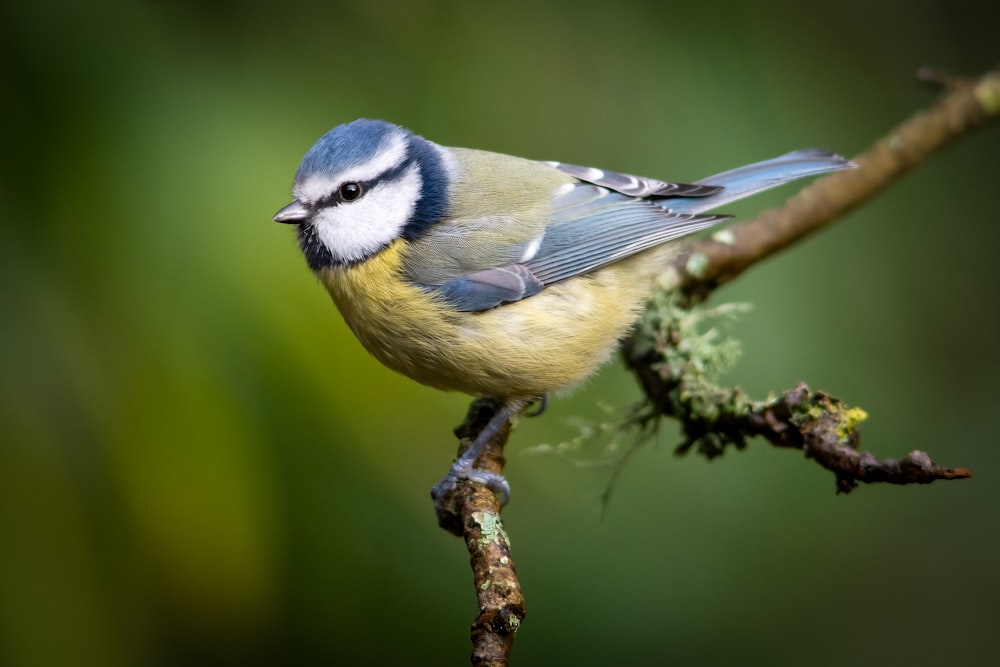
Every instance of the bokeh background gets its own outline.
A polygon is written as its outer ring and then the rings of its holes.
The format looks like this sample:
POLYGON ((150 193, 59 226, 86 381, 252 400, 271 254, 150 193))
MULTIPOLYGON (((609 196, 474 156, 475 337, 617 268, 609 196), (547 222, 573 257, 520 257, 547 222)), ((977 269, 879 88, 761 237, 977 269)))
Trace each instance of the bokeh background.
MULTIPOLYGON (((427 493, 455 453, 450 429, 461 420, 469 399, 423 388, 378 366, 356 343, 297 252, 292 231, 269 220, 288 199, 296 163, 316 138, 332 126, 361 116, 391 119, 437 141, 684 180, 814 144, 853 154, 934 98, 912 75, 923 64, 971 75, 995 66, 1000 54, 1000 21, 980 2, 492 2, 358 0, 354 2, 38 2, 3 3, 0 47, 3 101, 0 255, 0 665, 466 664, 474 598, 463 544, 437 528, 427 493)), ((618 363, 541 418, 522 421, 508 452, 514 499, 504 514, 530 608, 514 651, 515 664, 995 665, 1000 585, 997 294, 999 128, 993 127, 956 144, 832 229, 751 272, 715 297, 755 306, 728 330, 744 344, 744 356, 727 378, 760 395, 805 381, 867 409, 863 445, 883 457, 923 448, 941 464, 973 467, 974 480, 921 487, 868 487, 838 498, 831 476, 800 456, 758 443, 713 462, 673 456, 674 425, 632 457, 602 518, 600 499, 611 472, 531 450, 575 438, 574 418, 605 420, 604 402, 625 411, 639 395, 618 363)), ((793 188, 729 208, 743 217, 782 200, 793 188)), ((600 458, 600 441, 573 456, 600 458)))

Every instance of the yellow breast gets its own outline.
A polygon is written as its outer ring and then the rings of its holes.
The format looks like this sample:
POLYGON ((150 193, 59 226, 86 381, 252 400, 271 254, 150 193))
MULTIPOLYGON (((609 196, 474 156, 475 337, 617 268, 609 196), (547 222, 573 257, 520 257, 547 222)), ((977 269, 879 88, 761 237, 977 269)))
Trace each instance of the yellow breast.
POLYGON ((388 367, 431 387, 499 398, 530 398, 575 386, 608 359, 621 335, 630 327, 651 288, 652 279, 672 253, 662 247, 584 276, 551 286, 535 296, 480 313, 456 312, 433 294, 404 281, 400 271, 405 246, 400 241, 365 263, 348 268, 339 267, 322 270, 321 278, 350 328, 369 352, 388 367))

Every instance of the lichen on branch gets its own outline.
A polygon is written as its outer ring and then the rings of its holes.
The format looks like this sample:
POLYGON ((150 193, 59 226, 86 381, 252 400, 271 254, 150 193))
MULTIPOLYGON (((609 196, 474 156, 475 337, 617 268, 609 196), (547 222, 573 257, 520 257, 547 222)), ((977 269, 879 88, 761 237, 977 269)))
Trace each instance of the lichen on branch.
POLYGON ((748 438, 759 436, 778 447, 798 449, 835 475, 837 492, 848 493, 860 483, 884 482, 898 484, 927 483, 940 479, 957 479, 971 477, 969 469, 936 467, 925 452, 912 451, 901 461, 890 459, 880 461, 869 453, 856 451, 860 441, 859 424, 868 417, 863 409, 851 406, 823 392, 813 392, 804 382, 781 394, 757 402, 738 387, 728 388, 715 384, 716 375, 731 364, 738 349, 733 341, 720 338, 717 328, 703 326, 714 317, 743 309, 732 305, 711 308, 682 305, 682 295, 663 292, 653 299, 623 350, 626 363, 637 376, 646 396, 634 419, 643 429, 650 430, 665 416, 680 422, 683 439, 676 451, 681 455, 693 449, 710 459, 722 455, 729 446, 743 450, 748 438))

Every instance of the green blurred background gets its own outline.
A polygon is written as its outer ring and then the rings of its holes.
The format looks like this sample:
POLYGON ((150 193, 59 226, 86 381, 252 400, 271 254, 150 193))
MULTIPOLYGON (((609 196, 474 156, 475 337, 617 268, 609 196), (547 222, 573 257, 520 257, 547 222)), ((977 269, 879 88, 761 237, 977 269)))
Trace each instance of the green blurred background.
MULTIPOLYGON (((466 664, 474 600, 464 545, 437 528, 427 493, 455 453, 450 429, 462 419, 468 398, 425 389, 380 367, 356 343, 303 262, 290 229, 273 223, 303 152, 331 126, 362 116, 391 119, 437 141, 683 180, 814 144, 852 155, 934 97, 912 81, 921 64, 972 74, 996 65, 1000 25, 984 3, 934 2, 491 3, 390 1, 249 3, 99 1, 5 3, 2 12, 3 117, 0 252, 0 665, 466 664)), ((837 498, 832 476, 798 455, 759 444, 714 462, 673 458, 674 425, 631 459, 602 520, 599 500, 610 472, 528 452, 531 446, 574 438, 573 417, 602 418, 601 401, 626 409, 639 394, 618 364, 537 420, 523 420, 508 452, 514 500, 504 513, 530 609, 514 650, 515 664, 995 665, 1000 581, 996 330, 998 127, 963 140, 834 228, 748 274, 716 299, 753 302, 755 309, 730 328, 746 351, 729 379, 760 395, 804 380, 869 410, 863 444, 881 457, 925 449, 941 464, 973 467, 974 480, 921 487, 867 487, 837 498)), ((745 217, 789 194, 790 188, 730 208, 745 217)))

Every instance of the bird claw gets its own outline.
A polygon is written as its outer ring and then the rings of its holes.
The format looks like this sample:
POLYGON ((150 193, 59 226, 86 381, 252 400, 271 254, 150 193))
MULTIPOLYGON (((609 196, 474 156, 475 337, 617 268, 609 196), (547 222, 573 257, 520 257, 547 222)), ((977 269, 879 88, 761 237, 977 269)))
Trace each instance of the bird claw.
POLYGON ((467 480, 484 485, 493 493, 501 507, 506 505, 510 498, 510 486, 506 479, 500 474, 475 469, 470 466, 455 466, 437 483, 431 488, 431 496, 439 515, 446 497, 453 493, 459 480, 467 480))
POLYGON ((506 479, 502 475, 485 471, 477 470, 470 470, 471 475, 469 479, 484 485, 493 493, 501 507, 505 506, 510 500, 510 486, 506 479))

